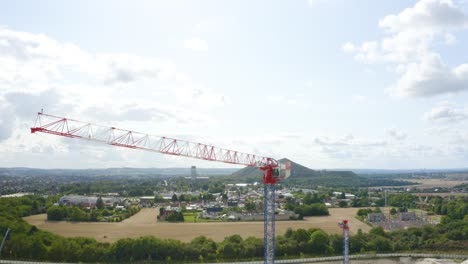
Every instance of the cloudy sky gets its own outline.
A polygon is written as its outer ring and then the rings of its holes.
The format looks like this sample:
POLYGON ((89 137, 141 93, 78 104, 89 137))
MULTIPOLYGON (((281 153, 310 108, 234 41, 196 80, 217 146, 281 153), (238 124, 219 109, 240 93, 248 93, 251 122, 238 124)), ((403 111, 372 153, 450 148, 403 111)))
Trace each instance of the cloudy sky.
POLYGON ((286 157, 311 168, 445 168, 468 167, 468 1, 447 0, 393 1, 358 0, 236 1, 58 1, 1 1, 0 6, 0 167, 74 168, 203 166, 218 167, 227 165, 98 145, 41 134, 29 134, 37 113, 42 107, 46 113, 164 136, 186 139, 275 158, 286 157))

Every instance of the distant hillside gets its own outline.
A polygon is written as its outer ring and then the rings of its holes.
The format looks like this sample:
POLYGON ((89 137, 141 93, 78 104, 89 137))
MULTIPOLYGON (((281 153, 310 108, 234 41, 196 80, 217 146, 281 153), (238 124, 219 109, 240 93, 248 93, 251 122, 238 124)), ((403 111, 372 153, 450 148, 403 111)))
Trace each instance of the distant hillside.
MULTIPOLYGON (((379 179, 370 179, 359 176, 351 171, 339 171, 317 170, 313 170, 288 159, 284 158, 278 161, 282 162, 291 161, 291 174, 290 178, 283 182, 283 184, 315 186, 340 187, 357 187, 380 186, 388 186, 392 185, 396 186, 405 185, 411 185, 412 183, 407 182, 379 179)), ((253 167, 246 167, 233 173, 231 177, 237 181, 244 181, 248 182, 261 181, 262 179, 263 172, 257 168, 253 167)))
MULTIPOLYGON (((287 161, 291 162, 291 178, 304 177, 314 175, 316 175, 316 172, 304 166, 285 158, 279 160, 279 162, 283 162, 282 163, 287 161)), ((239 170, 233 173, 232 176, 239 178, 237 179, 246 178, 251 179, 255 179, 257 180, 262 179, 263 171, 260 170, 256 167, 246 167, 244 168, 239 170)))

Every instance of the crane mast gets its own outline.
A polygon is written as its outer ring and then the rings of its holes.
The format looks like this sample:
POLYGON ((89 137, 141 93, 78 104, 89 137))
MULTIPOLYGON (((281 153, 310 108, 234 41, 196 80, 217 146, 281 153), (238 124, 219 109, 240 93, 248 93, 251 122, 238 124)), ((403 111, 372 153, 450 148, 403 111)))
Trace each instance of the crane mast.
POLYGON ((348 264, 349 262, 349 229, 348 220, 343 220, 343 221, 339 223, 339 225, 343 230, 343 264, 348 264))
POLYGON ((70 138, 85 140, 118 147, 122 147, 166 154, 219 162, 258 167, 265 172, 263 177, 264 187, 264 250, 265 258, 264 263, 274 263, 275 245, 275 183, 290 176, 290 162, 280 163, 275 159, 217 147, 210 145, 171 138, 151 135, 134 131, 99 125, 67 118, 42 113, 42 111, 37 114, 35 125, 31 129, 31 133, 43 133, 70 138))

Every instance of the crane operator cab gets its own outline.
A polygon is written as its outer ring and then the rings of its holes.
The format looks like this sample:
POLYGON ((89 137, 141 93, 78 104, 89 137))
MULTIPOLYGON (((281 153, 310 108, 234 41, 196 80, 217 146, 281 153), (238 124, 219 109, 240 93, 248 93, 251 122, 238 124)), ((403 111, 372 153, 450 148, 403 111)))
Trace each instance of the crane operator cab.
POLYGON ((283 180, 289 178, 291 174, 291 162, 288 161, 288 162, 278 164, 278 167, 273 168, 272 175, 273 173, 273 178, 275 178, 277 180, 283 180))

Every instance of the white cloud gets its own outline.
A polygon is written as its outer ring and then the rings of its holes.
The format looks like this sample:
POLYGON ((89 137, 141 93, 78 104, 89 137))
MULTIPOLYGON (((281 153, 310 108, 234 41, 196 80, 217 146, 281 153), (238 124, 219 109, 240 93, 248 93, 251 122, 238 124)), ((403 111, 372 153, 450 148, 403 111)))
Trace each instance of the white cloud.
POLYGON ((0 28, 0 118, 0 155, 13 157, 1 162, 4 166, 33 164, 43 167, 40 156, 33 156, 38 152, 47 152, 53 154, 55 166, 77 166, 65 160, 71 157, 75 161, 78 154, 71 153, 76 151, 84 153, 89 157, 87 166, 101 166, 92 159, 105 160, 121 164, 123 160, 130 162, 136 155, 118 155, 118 157, 106 157, 105 150, 86 150, 87 146, 77 143, 74 149, 70 149, 69 142, 55 137, 29 135, 28 130, 35 118, 35 113, 43 108, 45 113, 129 129, 143 132, 170 135, 182 131, 199 129, 216 123, 213 109, 217 109, 225 104, 227 100, 224 94, 191 80, 190 76, 177 72, 175 64, 169 61, 125 53, 93 53, 85 50, 74 44, 57 40, 45 35, 0 28))
POLYGON ((398 129, 387 129, 386 132, 387 135, 396 140, 402 140, 406 139, 407 135, 405 132, 397 130, 398 129))
POLYGON ((314 140, 314 144, 319 147, 319 152, 329 158, 336 159, 341 161, 345 160, 352 161, 350 166, 356 167, 356 162, 364 160, 368 160, 380 156, 388 149, 387 147, 388 143, 384 140, 364 138, 357 138, 350 134, 340 137, 316 137, 314 140))
POLYGON ((125 105, 117 107, 112 105, 106 106, 94 106, 90 107, 86 110, 84 114, 88 116, 92 116, 98 120, 115 121, 155 121, 159 122, 164 121, 171 119, 177 120, 176 116, 168 111, 165 111, 153 106, 144 106, 133 104, 129 105, 125 105))
POLYGON ((344 44, 343 47, 343 51, 348 52, 354 52, 356 48, 354 44, 350 42, 348 42, 344 44))
POLYGON ((13 113, 14 113, 12 109, 6 104, 0 100, 0 112, 2 113, 0 116, 0 142, 7 139, 12 135, 14 127, 14 123, 15 119, 13 113))
POLYGON ((354 55, 354 59, 367 63, 375 63, 379 62, 397 64, 393 67, 387 67, 394 70, 401 76, 396 84, 392 86, 391 93, 401 96, 422 97, 434 96, 441 94, 459 92, 468 90, 468 64, 463 64, 453 67, 444 64, 442 58, 433 48, 434 40, 441 39, 448 45, 455 44, 456 38, 451 32, 468 28, 468 15, 464 13, 450 0, 421 0, 412 7, 406 9, 395 15, 388 15, 379 21, 379 26, 384 29, 387 35, 378 41, 366 41, 359 45, 349 42, 344 45, 343 50, 354 55))
POLYGON ((313 7, 324 2, 327 2, 323 0, 307 0, 308 4, 313 7))
POLYGON ((357 104, 374 105, 376 104, 376 101, 366 96, 360 95, 355 95, 351 97, 353 103, 357 104))
POLYGON ((412 7, 408 8, 396 15, 388 15, 378 22, 380 26, 387 29, 392 32, 413 31, 426 31, 433 32, 434 30, 439 31, 450 29, 454 29, 468 26, 468 16, 456 7, 451 0, 421 0, 412 7))
POLYGON ((455 106, 449 103, 445 102, 444 102, 424 114, 424 118, 429 121, 453 122, 457 122, 468 119, 468 109, 458 109, 454 107, 455 106))
POLYGON ((130 54, 93 54, 85 51, 72 43, 61 42, 41 34, 35 34, 0 28, 0 50, 0 82, 9 84, 20 83, 30 87, 32 83, 39 83, 45 87, 54 81, 63 79, 63 72, 70 71, 87 74, 92 78, 97 78, 107 84, 128 83, 147 78, 154 79, 158 78, 162 75, 174 74, 174 65, 168 62, 151 58, 144 58, 130 54))
POLYGON ((446 44, 448 45, 452 45, 456 43, 456 38, 453 34, 447 33, 446 33, 444 37, 445 41, 446 44))
POLYGON ((356 139, 353 135, 349 134, 339 138, 319 137, 314 139, 314 143, 318 145, 330 147, 350 146, 355 147, 375 147, 384 146, 388 143, 387 142, 383 140, 363 139, 356 139))
POLYGON ((184 45, 185 48, 190 49, 196 51, 207 51, 208 49, 208 45, 206 41, 202 39, 197 37, 192 37, 194 38, 187 39, 185 40, 184 45))
POLYGON ((442 63, 440 56, 437 54, 428 54, 422 58, 420 62, 408 64, 405 71, 395 86, 393 90, 397 95, 418 97, 426 97, 444 93, 454 93, 468 90, 468 63, 460 65, 454 68, 451 68, 442 63))
POLYGON ((224 19, 220 17, 215 17, 217 18, 210 18, 204 19, 197 23, 194 28, 193 32, 196 33, 209 33, 218 32, 223 28, 224 20, 224 19))
POLYGON ((103 64, 103 69, 105 69, 105 84, 126 83, 134 82, 140 79, 157 79, 163 71, 173 71, 173 66, 169 63, 154 59, 143 58, 129 54, 111 54, 107 55, 98 56, 98 61, 103 64))

